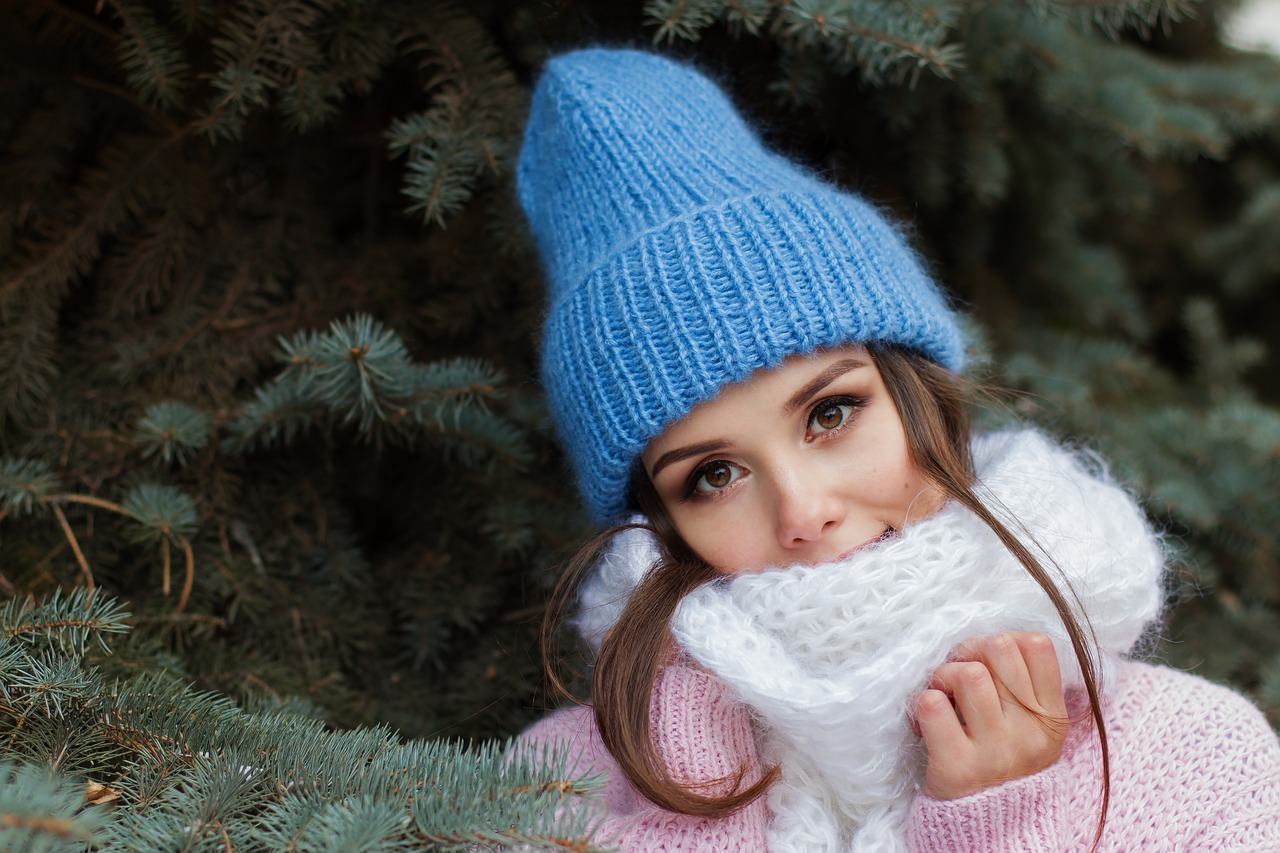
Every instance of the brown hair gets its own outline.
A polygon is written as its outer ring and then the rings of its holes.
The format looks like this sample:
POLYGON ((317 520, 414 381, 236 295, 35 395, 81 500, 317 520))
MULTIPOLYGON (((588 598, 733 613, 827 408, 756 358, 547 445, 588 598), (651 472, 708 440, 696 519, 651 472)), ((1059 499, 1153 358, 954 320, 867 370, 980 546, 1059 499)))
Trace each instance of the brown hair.
MULTIPOLYGON (((633 498, 660 544, 662 558, 635 587, 615 624, 604 637, 592 677, 594 713, 601 737, 629 782, 647 799, 665 809, 698 816, 724 816, 760 797, 779 776, 778 766, 767 768, 753 784, 744 784, 756 768, 742 767, 728 779, 693 782, 675 779, 658 754, 651 733, 650 708, 655 683, 672 650, 669 622, 682 597, 718 574, 682 541, 642 467, 638 465, 632 479, 633 498)), ((1100 741, 1102 761, 1102 804, 1094 840, 1095 848, 1104 828, 1110 793, 1110 767, 1108 743, 1099 698, 1099 671, 1088 629, 1042 563, 977 497, 966 400, 976 391, 956 375, 912 351, 890 345, 868 345, 868 350, 900 415, 912 463, 947 498, 964 506, 988 526, 1048 596, 1067 631, 1083 676, 1092 720, 1100 741)), ((594 562, 599 550, 613 534, 638 525, 624 525, 601 533, 575 556, 553 596, 543 634, 544 663, 551 664, 550 643, 559 630, 571 590, 594 562)), ((553 685, 564 690, 552 667, 547 668, 553 685)))

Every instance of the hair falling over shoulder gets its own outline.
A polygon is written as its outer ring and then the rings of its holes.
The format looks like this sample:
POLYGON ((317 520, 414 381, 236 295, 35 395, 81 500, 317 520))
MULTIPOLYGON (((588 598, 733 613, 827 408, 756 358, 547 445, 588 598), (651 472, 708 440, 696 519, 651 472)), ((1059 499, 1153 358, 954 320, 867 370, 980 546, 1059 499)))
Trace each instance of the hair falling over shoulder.
MULTIPOLYGON (((768 767, 753 784, 743 785, 754 768, 740 767, 734 777, 695 787, 673 777, 658 754, 651 732, 650 708, 656 681, 675 651, 668 624, 683 597, 718 574, 684 544, 642 468, 637 468, 632 480, 633 498, 659 543, 662 557, 632 592, 618 620, 603 639, 592 677, 592 703, 600 736, 629 782, 646 798, 662 808, 691 815, 724 816, 762 796, 780 775, 780 767, 768 767), (712 788, 727 794, 706 794, 712 788)), ((954 373, 911 351, 895 345, 867 346, 902 420, 913 464, 949 499, 965 507, 989 527, 1051 600, 1069 636, 1087 691, 1091 721, 1099 739, 1102 762, 1102 798, 1093 846, 1101 839, 1110 797, 1110 757, 1100 701, 1099 669, 1088 630, 1040 560, 976 496, 967 402, 974 390, 954 373)), ((586 544, 570 562, 550 602, 543 632, 543 658, 553 687, 568 696, 556 672, 552 648, 567 613, 572 594, 612 535, 637 525, 622 525, 603 532, 586 544)))
POLYGON ((711 817, 724 816, 756 800, 778 779, 779 767, 769 768, 754 784, 742 786, 753 767, 740 767, 730 778, 708 780, 697 786, 675 778, 659 755, 651 733, 650 707, 657 679, 676 651, 668 626, 678 604, 688 593, 717 576, 713 569, 686 547, 676 531, 643 471, 637 466, 635 493, 638 507, 650 523, 618 525, 593 537, 572 558, 553 593, 541 633, 544 668, 554 691, 574 699, 557 674, 558 662, 553 649, 563 627, 573 593, 613 536, 638 526, 651 532, 659 542, 661 558, 632 592, 613 627, 604 635, 592 671, 592 706, 602 740, 635 790, 659 807, 684 814, 711 817), (730 792, 716 797, 702 792, 711 789, 730 792))

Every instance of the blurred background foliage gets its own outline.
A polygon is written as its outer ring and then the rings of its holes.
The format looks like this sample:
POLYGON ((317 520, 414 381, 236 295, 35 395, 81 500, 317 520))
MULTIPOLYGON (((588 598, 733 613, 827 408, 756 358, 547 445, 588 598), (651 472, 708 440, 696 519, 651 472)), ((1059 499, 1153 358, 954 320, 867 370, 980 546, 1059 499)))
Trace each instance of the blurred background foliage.
MULTIPOLYGON (((121 632, 94 653, 55 645, 11 658, 4 684, 34 703, 56 685, 60 704, 0 707, 5 757, 107 784, 136 806, 164 788, 136 757, 172 747, 161 729, 101 737, 72 752, 55 748, 103 728, 102 697, 144 678, 166 685, 163 703, 227 702, 285 734, 300 719, 339 729, 385 725, 409 738, 483 738, 514 733, 544 707, 535 644, 543 601, 564 559, 588 531, 549 432, 535 373, 542 282, 511 188, 529 86, 547 55, 582 44, 654 45, 721 78, 773 146, 880 203, 900 220, 968 315, 977 374, 1019 392, 1009 408, 1066 439, 1097 448, 1138 491, 1175 553, 1169 622, 1156 654, 1249 693, 1280 724, 1280 500, 1280 348, 1275 347, 1280 270, 1280 60, 1224 44, 1221 28, 1236 3, 1169 0, 491 0, 2 0, 0 33, 0 595, 42 607, 94 588, 119 603, 121 632)), ((197 748, 177 748, 166 767, 211 773, 197 748)), ((325 813, 317 849, 342 837, 343 817, 325 813)), ((67 792, 52 782, 43 800, 54 810, 67 792)), ((75 838, 110 848, 94 825, 75 838)), ((155 837, 195 825, 175 817, 155 837)), ((129 694, 142 710, 159 689, 129 694)), ((271 799, 252 785, 235 796, 271 799)), ((370 805, 369 827, 388 819, 370 805)))

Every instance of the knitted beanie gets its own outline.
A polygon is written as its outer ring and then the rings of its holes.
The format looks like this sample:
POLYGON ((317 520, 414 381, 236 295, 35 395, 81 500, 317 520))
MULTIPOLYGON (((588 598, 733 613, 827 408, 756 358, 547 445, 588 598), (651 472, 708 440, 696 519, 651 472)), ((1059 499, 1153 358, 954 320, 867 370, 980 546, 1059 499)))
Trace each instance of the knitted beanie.
POLYGON ((653 437, 724 387, 796 354, 850 342, 893 342, 919 351, 943 366, 957 370, 964 360, 958 326, 942 295, 897 231, 865 200, 825 184, 797 165, 767 150, 715 84, 690 67, 641 50, 586 49, 557 56, 547 63, 535 89, 517 172, 519 197, 545 264, 550 299, 542 343, 542 377, 552 412, 588 509, 598 523, 613 520, 629 509, 628 480, 637 457, 653 437))

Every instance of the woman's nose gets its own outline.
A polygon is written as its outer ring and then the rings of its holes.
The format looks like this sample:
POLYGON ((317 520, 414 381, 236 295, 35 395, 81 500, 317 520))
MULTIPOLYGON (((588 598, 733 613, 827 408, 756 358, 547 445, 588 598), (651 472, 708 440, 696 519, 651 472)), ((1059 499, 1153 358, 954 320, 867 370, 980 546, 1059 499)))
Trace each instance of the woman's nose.
POLYGON ((846 511, 844 504, 834 490, 823 484, 821 479, 797 478, 793 481, 781 483, 778 490, 776 514, 779 543, 786 548, 799 548, 820 540, 825 535, 838 528, 844 520, 846 511))

